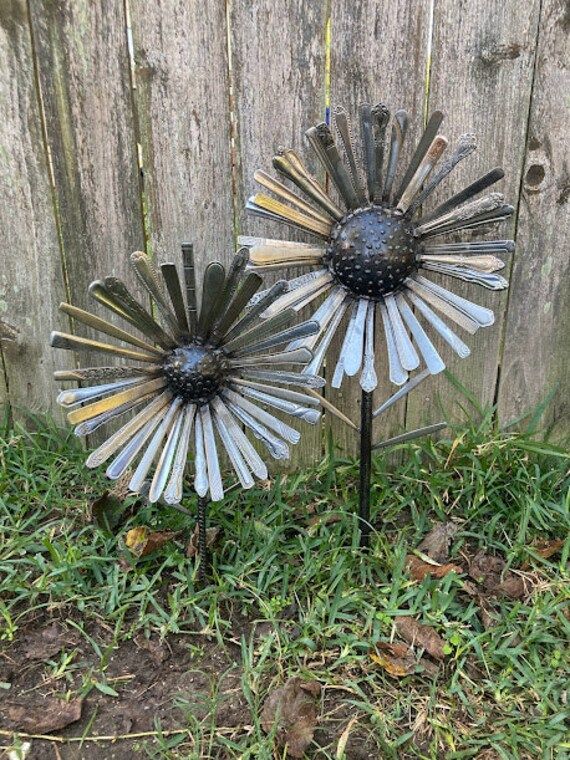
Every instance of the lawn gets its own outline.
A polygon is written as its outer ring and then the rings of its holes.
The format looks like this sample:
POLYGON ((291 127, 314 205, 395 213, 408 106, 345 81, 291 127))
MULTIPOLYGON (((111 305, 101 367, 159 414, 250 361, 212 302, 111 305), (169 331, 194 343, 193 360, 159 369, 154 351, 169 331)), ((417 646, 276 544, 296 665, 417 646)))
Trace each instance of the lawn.
MULTIPOLYGON (((197 559, 187 555, 194 519, 165 506, 151 507, 117 491, 101 501, 109 482, 84 469, 82 449, 72 436, 39 419, 33 434, 18 427, 4 429, 0 446, 0 743, 13 749, 10 758, 285 758, 287 749, 314 758, 479 758, 562 758, 567 756, 569 599, 566 569, 570 548, 567 459, 562 450, 531 437, 497 430, 491 413, 450 431, 447 438, 401 446, 394 467, 381 455, 373 463, 373 531, 370 551, 360 551, 355 517, 357 464, 330 454, 317 468, 274 480, 248 493, 235 488, 210 512, 210 526, 218 526, 208 583, 200 584, 197 559), (126 545, 128 531, 138 526, 173 533, 157 550, 137 556, 126 545), (270 728, 273 706, 289 726, 270 728)), ((194 512, 194 499, 189 493, 184 507, 194 512)))

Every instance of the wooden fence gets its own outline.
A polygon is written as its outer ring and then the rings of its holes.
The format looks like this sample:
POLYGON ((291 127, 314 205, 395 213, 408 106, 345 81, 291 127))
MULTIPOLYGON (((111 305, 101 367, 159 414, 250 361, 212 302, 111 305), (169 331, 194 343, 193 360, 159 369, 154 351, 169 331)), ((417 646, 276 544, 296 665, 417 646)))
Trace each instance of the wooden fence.
MULTIPOLYGON (((48 347, 49 329, 67 327, 56 307, 61 299, 92 308, 85 291, 91 279, 111 273, 125 278, 136 289, 127 265, 127 253, 145 248, 160 260, 177 259, 180 240, 194 240, 199 274, 211 257, 229 262, 239 233, 279 235, 276 227, 246 218, 243 209, 257 167, 269 168, 274 149, 283 144, 303 149, 303 129, 322 119, 327 104, 344 104, 352 113, 363 99, 405 108, 413 115, 411 137, 417 138, 427 113, 437 108, 446 112, 445 132, 453 140, 468 130, 478 134, 478 150, 445 186, 446 194, 497 164, 507 170, 501 189, 517 211, 502 235, 516 237, 517 249, 509 264, 512 287, 502 295, 465 287, 466 295, 495 309, 497 323, 471 340, 472 356, 460 363, 446 353, 451 370, 482 404, 497 403, 502 421, 517 418, 557 388, 545 416, 545 425, 567 426, 568 375, 565 363, 568 345, 568 255, 564 245, 568 224, 569 169, 564 154, 564 128, 568 122, 568 36, 570 12, 562 0, 285 0, 0 0, 0 53, 2 118, 0 122, 0 228, 2 232, 2 261, 0 271, 0 318, 3 322, 0 400, 8 401, 16 416, 22 408, 57 413, 52 373, 70 358, 48 347)), ((386 433, 440 416, 438 400, 456 417, 465 403, 442 375, 427 382, 383 423, 386 433)), ((302 461, 321 455, 319 430, 304 435, 302 461)), ((334 397, 355 419, 358 399, 356 383, 334 397)), ((353 448, 350 431, 334 425, 334 437, 347 451, 353 448)), ((386 378, 378 391, 379 399, 389 393, 386 378)))

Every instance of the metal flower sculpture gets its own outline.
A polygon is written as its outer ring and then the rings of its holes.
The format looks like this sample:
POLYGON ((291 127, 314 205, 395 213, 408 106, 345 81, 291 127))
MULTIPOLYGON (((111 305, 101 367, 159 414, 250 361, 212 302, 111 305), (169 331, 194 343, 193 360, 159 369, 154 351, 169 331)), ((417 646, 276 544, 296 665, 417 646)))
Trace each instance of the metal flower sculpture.
POLYGON ((313 357, 308 348, 274 351, 275 347, 316 334, 319 325, 314 320, 291 326, 296 312, 282 309, 264 322, 258 316, 282 296, 288 287, 285 281, 277 282, 250 310, 244 309, 263 281, 258 273, 244 273, 248 257, 245 251, 238 252, 227 274, 219 261, 208 264, 204 276, 201 309, 197 312, 192 245, 182 246, 186 301, 175 264, 162 264, 160 277, 145 253, 132 253, 131 261, 139 281, 155 303, 162 325, 136 300, 121 281, 111 276, 91 283, 89 295, 144 335, 140 338, 91 313, 64 302, 59 308, 73 319, 128 345, 124 346, 56 332, 51 335, 51 346, 76 351, 97 351, 128 359, 132 364, 55 372, 56 380, 86 382, 88 387, 60 391, 58 402, 69 410, 67 417, 78 435, 83 436, 133 410, 138 412, 87 457, 87 467, 97 467, 110 460, 105 474, 114 480, 134 466, 129 488, 139 493, 152 470, 148 500, 180 503, 189 450, 193 441, 195 490, 200 497, 220 501, 224 494, 215 430, 243 488, 252 488, 255 478, 267 479, 267 467, 241 427, 249 429, 275 460, 289 457, 289 444, 298 443, 301 433, 259 406, 266 406, 313 424, 319 419, 319 396, 290 390, 290 385, 312 389, 323 386, 323 379, 301 371, 313 357))
POLYGON ((513 207, 504 203, 503 195, 495 192, 474 198, 504 176, 502 169, 493 169, 428 213, 416 218, 428 198, 459 162, 476 148, 473 134, 462 135, 455 150, 435 169, 448 143, 438 132, 444 114, 434 111, 399 183, 395 186, 399 155, 408 125, 407 113, 400 109, 394 115, 388 152, 385 145, 390 113, 382 103, 374 107, 364 103, 360 109, 364 172, 360 171, 349 122, 342 107, 335 112, 335 127, 346 159, 345 163, 328 124, 323 123, 309 129, 305 135, 339 194, 342 206, 311 176, 294 150, 282 148, 272 161, 275 169, 299 188, 313 203, 296 196, 286 185, 262 171, 255 172, 255 179, 279 199, 260 192, 248 200, 247 209, 258 216, 287 223, 321 238, 319 245, 262 238, 242 237, 239 242, 250 247, 250 264, 261 271, 277 269, 291 265, 316 269, 290 281, 288 290, 267 309, 268 316, 288 307, 298 310, 326 293, 326 297, 312 317, 321 324, 321 332, 299 341, 295 345, 314 348, 314 357, 308 369, 318 373, 332 339, 347 312, 349 316, 340 353, 330 384, 339 388, 344 375, 355 376, 359 371, 362 390, 369 392, 376 388, 374 314, 381 313, 391 382, 402 386, 414 369, 423 368, 433 375, 445 369, 445 364, 416 315, 420 316, 462 359, 470 354, 469 348, 436 312, 471 334, 494 323, 494 313, 427 279, 421 272, 433 272, 500 291, 509 284, 497 273, 505 264, 493 254, 512 251, 512 240, 489 240, 441 243, 440 236, 497 222, 513 214, 513 207))
POLYGON ((498 291, 509 285, 498 272, 505 264, 494 254, 511 252, 515 246, 512 240, 471 240, 467 242, 440 242, 443 235, 490 225, 506 218, 514 212, 499 192, 476 197, 504 176, 502 169, 493 169, 427 213, 423 213, 424 203, 460 161, 476 148, 473 134, 462 135, 454 151, 438 165, 449 141, 438 133, 444 114, 434 111, 401 179, 396 183, 398 160, 409 122, 404 110, 395 111, 388 148, 385 143, 391 115, 385 105, 361 105, 362 163, 358 159, 345 109, 337 108, 334 119, 340 150, 328 124, 322 123, 304 133, 338 194, 340 203, 310 174, 295 151, 281 148, 272 161, 277 171, 300 189, 310 201, 303 199, 277 179, 260 170, 254 174, 256 180, 277 198, 259 192, 247 201, 247 209, 255 215, 289 224, 321 239, 319 245, 245 236, 239 241, 250 248, 250 268, 260 271, 273 271, 292 265, 315 269, 290 281, 288 290, 264 312, 268 317, 288 307, 298 311, 322 295, 324 299, 311 317, 321 325, 319 333, 294 341, 288 349, 310 348, 315 354, 306 371, 318 373, 334 336, 348 314, 340 352, 330 384, 339 388, 344 376, 359 375, 362 390, 360 436, 360 489, 361 545, 367 545, 369 529, 371 451, 441 429, 446 423, 437 423, 372 446, 372 420, 421 383, 428 375, 440 373, 446 366, 419 318, 464 359, 471 350, 443 318, 471 334, 494 323, 493 312, 460 296, 424 276, 426 271, 473 283, 498 291), (375 325, 377 312, 381 315, 391 383, 402 387, 373 412, 372 395, 378 383, 375 367, 375 325))

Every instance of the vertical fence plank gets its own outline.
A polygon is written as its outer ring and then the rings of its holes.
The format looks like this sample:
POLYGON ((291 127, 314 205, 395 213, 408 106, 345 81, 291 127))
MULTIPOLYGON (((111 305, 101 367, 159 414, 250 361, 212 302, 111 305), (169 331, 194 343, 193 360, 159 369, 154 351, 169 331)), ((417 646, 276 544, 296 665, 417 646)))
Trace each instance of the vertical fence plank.
MULTIPOLYGON (((477 151, 461 163, 426 206, 426 211, 495 165, 503 166, 506 178, 493 188, 505 194, 506 201, 516 206, 522 166, 537 32, 539 0, 522 4, 516 0, 490 4, 482 0, 458 3, 454 0, 435 0, 433 46, 429 96, 429 110, 441 109, 447 116, 440 130, 450 138, 450 150, 461 133, 475 132, 478 143, 477 151)), ((472 353, 468 359, 457 359, 441 341, 435 341, 451 371, 483 405, 492 404, 495 395, 501 332, 507 300, 507 292, 494 292, 447 277, 439 280, 445 286, 471 300, 493 309, 496 319, 493 327, 480 330, 475 336, 467 336, 472 353)), ((454 391, 443 374, 424 382, 422 389, 410 398, 407 415, 410 425, 428 422, 441 418, 440 402, 450 419, 464 417, 461 408, 470 406, 462 395, 454 391)), ((472 237, 495 237, 498 228, 500 237, 513 236, 515 217, 486 233, 474 229, 472 237)))
POLYGON ((570 396, 567 367, 570 330, 570 308, 568 284, 570 273, 567 243, 570 228, 568 210, 569 181, 566 149, 567 113, 559 98, 569 88, 568 63, 570 56, 567 6, 560 0, 545 0, 542 6, 537 56, 517 231, 517 252, 510 293, 499 389, 499 414, 504 422, 517 418, 543 400, 551 390, 557 390, 542 422, 547 427, 555 426, 556 435, 562 439, 568 432, 568 400, 570 396))
POLYGON ((135 65, 135 97, 142 150, 147 224, 150 247, 159 260, 178 260, 181 241, 189 240, 194 243, 197 273, 199 277, 206 263, 214 258, 228 262, 233 256, 233 215, 230 143, 229 96, 225 1, 217 0, 199 5, 175 0, 161 0, 151 3, 134 0, 130 5, 135 65))
MULTIPOLYGON (((331 107, 343 106, 352 117, 355 139, 360 144, 358 108, 362 102, 384 102, 392 112, 404 107, 409 113, 410 125, 400 160, 400 176, 422 131, 423 111, 429 43, 430 4, 428 0, 412 3, 402 0, 388 2, 373 0, 358 3, 342 0, 332 4, 331 27, 331 107)), ((330 390, 331 400, 359 425, 360 388, 357 377, 345 379, 339 391, 330 390)), ((389 383, 381 322, 377 322, 377 370, 379 384, 374 396, 375 408, 396 389, 389 383)), ((374 439, 385 438, 404 424, 405 402, 401 401, 375 425, 374 439)), ((335 443, 347 453, 355 453, 357 449, 357 438, 352 430, 333 419, 331 423, 335 443)), ((340 332, 329 358, 327 374, 331 379, 344 332, 340 332)))
MULTIPOLYGON (((262 0, 252 3, 247 0, 232 0, 230 16, 230 35, 232 54, 232 84, 235 108, 237 159, 236 185, 238 226, 240 233, 292 239, 292 231, 285 226, 247 218, 243 209, 246 199, 256 188, 252 175, 258 167, 272 172, 271 159, 280 145, 297 149, 305 156, 303 133, 308 126, 323 119, 325 104, 325 48, 326 0, 294 0, 262 0)), ((319 460, 322 454, 321 429, 303 424, 301 443, 295 448, 294 461, 306 464, 319 460)), ((290 270, 286 276, 293 277, 296 273, 290 270)))
MULTIPOLYGON (((53 164, 57 202, 71 299, 78 305, 97 312, 100 308, 87 295, 87 286, 94 278, 111 274, 122 278, 133 287, 134 281, 128 262, 128 254, 144 246, 140 190, 125 27, 124 9, 120 0, 96 3, 85 0, 30 0, 37 64, 46 117, 47 137, 53 164)), ((101 356, 88 354, 81 361, 101 363, 101 356)), ((76 325, 77 333, 90 334, 80 325, 76 325)), ((109 312, 101 309, 100 313, 109 318, 109 312)))
MULTIPOLYGON (((2 198, 0 205, 0 227, 3 231, 2 243, 3 249, 0 277, 0 318, 15 330, 15 340, 3 342, 2 351, 6 369, 11 405, 17 419, 24 408, 35 411, 56 411, 52 373, 61 364, 48 344, 50 326, 54 321, 57 305, 64 293, 60 254, 35 82, 29 21, 26 3, 22 0, 10 0, 1 4, 0 23, 0 68, 3 73, 0 85, 2 116, 0 123, 0 187, 2 198)), ((0 385, 7 394, 3 376, 0 385)))

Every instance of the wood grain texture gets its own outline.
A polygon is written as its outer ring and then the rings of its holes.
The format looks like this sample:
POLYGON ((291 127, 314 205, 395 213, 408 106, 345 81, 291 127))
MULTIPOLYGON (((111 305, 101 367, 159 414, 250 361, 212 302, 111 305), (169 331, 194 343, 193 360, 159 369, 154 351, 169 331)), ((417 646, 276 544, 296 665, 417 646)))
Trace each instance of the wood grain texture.
MULTIPOLYGON (((537 34, 539 0, 523 4, 513 0, 490 4, 482 0, 436 0, 434 8, 432 60, 428 108, 442 110, 446 116, 440 131, 449 138, 451 148, 461 133, 475 132, 478 144, 477 151, 460 164, 426 204, 426 211, 494 166, 503 166, 506 178, 493 188, 505 194, 506 202, 516 205, 522 167, 537 34)), ((481 329, 475 336, 466 336, 472 355, 465 360, 457 359, 441 341, 434 341, 451 371, 485 406, 494 402, 502 326, 507 300, 506 292, 491 292, 449 277, 435 277, 430 273, 429 277, 470 300, 493 309, 496 317, 493 327, 481 329)), ((470 407, 466 399, 455 391, 443 374, 426 381, 408 403, 408 426, 426 424, 441 418, 440 404, 450 419, 465 418, 461 407, 470 407)), ((465 234, 462 239, 492 237, 512 237, 514 230, 514 216, 493 229, 465 234)))
POLYGON ((568 120, 567 104, 561 102, 561 94, 568 91, 570 80, 568 65, 570 58, 569 20, 567 4, 559 0, 545 0, 542 7, 534 84, 531 107, 517 229, 517 249, 512 276, 499 387, 499 414, 504 422, 517 418, 534 407, 556 388, 556 393, 541 423, 546 427, 553 427, 558 438, 563 439, 569 432, 568 404, 570 393, 567 364, 570 351, 570 303, 569 296, 570 262, 567 249, 570 220, 568 210, 570 183, 567 146, 568 120))
MULTIPOLYGON (((423 106, 428 50, 430 3, 426 0, 415 3, 399 0, 392 2, 372 0, 356 3, 343 0, 332 4, 331 29, 332 42, 331 55, 331 108, 343 105, 352 120, 355 142, 360 143, 358 106, 363 102, 386 104, 392 113, 401 108, 408 110, 410 124, 399 162, 399 168, 395 184, 396 188, 423 128, 423 106)), ((345 378, 339 391, 328 390, 332 401, 359 425, 361 391, 357 377, 345 378)), ((382 323, 378 317, 376 327, 376 362, 379 385, 374 394, 374 409, 397 389, 389 382, 382 323)), ((406 402, 402 400, 374 423, 374 442, 401 431, 404 423, 406 402)), ((352 454, 357 452, 358 439, 351 430, 335 419, 331 423, 335 443, 345 452, 352 454)), ((329 354, 327 377, 332 377, 344 333, 342 329, 329 354)))
MULTIPOLYGON (((237 229, 243 234, 289 239, 315 239, 296 235, 287 226, 247 217, 244 210, 245 201, 257 186, 252 177, 257 167, 273 173, 271 161, 278 146, 294 147, 307 158, 303 135, 306 128, 325 117, 325 44, 326 0, 262 0, 252 3, 247 0, 232 0, 230 16, 230 41, 232 53, 232 82, 236 138, 236 189, 237 229)), ((294 450, 291 465, 319 461, 322 453, 322 436, 320 426, 302 425, 302 441, 294 450)), ((301 273, 292 269, 282 275, 291 278, 301 273)), ((310 170, 315 170, 315 162, 309 161, 310 170)), ((268 285, 276 279, 267 277, 268 285)))
MULTIPOLYGON (((144 247, 140 189, 123 4, 120 0, 96 3, 85 0, 31 0, 32 26, 38 65, 38 72, 46 117, 47 136, 53 167, 58 211, 71 299, 77 305, 105 316, 110 315, 87 296, 87 287, 93 279, 108 275, 122 277, 140 297, 128 259, 130 252, 144 247)), ((101 363, 100 355, 88 353, 81 358, 86 363, 101 363)), ((74 328, 80 335, 90 335, 88 329, 76 324, 74 328)))
MULTIPOLYGON (((61 260, 34 76, 32 49, 27 8, 24 0, 10 0, 0 4, 0 100, 2 104, 2 118, 0 122, 0 223, 3 251, 0 272, 0 318, 14 334, 14 340, 3 341, 2 350, 7 376, 10 403, 16 419, 23 418, 23 409, 52 412, 58 416, 52 372, 61 367, 61 359, 49 346, 49 330, 54 321, 58 303, 64 294, 61 260)), ((0 385, 0 401, 7 399, 3 373, 0 385)))
POLYGON ((233 215, 230 134, 228 65, 225 8, 224 0, 217 0, 199 5, 181 0, 161 0, 151 3, 135 0, 130 5, 135 65, 135 96, 143 161, 144 189, 150 250, 159 261, 180 261, 180 242, 189 241, 194 243, 196 271, 199 283, 206 264, 214 258, 228 263, 233 255, 233 215))

